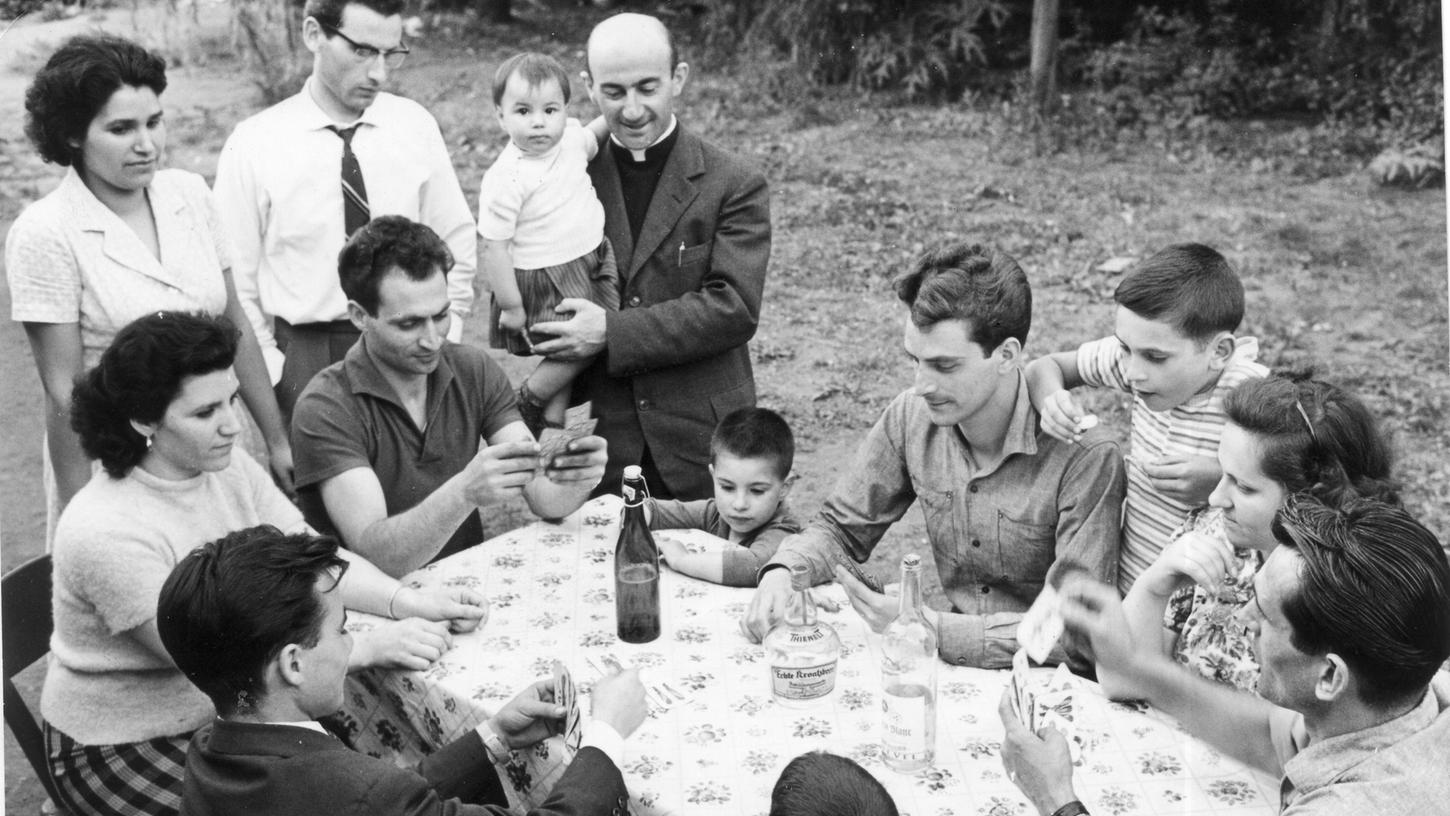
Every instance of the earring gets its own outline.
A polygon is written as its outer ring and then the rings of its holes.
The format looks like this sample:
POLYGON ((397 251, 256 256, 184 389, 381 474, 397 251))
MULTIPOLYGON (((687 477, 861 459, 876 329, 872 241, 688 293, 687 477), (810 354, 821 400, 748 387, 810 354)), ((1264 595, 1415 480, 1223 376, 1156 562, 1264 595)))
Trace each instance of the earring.
POLYGON ((153 443, 153 438, 149 434, 144 437, 147 450, 151 450, 153 443))

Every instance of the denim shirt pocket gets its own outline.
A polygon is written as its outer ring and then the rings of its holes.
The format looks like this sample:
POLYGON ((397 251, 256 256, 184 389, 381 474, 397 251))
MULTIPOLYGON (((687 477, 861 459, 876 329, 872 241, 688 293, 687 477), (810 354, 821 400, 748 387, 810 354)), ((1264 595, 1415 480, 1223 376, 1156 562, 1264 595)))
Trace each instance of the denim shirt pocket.
POLYGON ((960 534, 954 505, 955 495, 953 491, 945 491, 926 487, 916 483, 913 487, 920 502, 925 521, 928 538, 933 544, 939 560, 944 555, 954 552, 960 534))
POLYGON ((1055 525, 1024 519, 1015 519, 999 509, 997 516, 998 551, 1001 559, 1001 570, 1004 575, 1015 582, 1042 584, 1049 568, 1055 560, 1055 525))

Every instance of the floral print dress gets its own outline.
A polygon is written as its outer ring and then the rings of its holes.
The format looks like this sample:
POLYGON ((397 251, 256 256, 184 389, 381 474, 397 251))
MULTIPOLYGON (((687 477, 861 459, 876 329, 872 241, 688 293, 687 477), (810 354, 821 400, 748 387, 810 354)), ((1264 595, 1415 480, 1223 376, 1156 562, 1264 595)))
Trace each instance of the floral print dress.
MULTIPOLYGON (((1251 692, 1255 690, 1259 674, 1251 636, 1236 618, 1242 608, 1253 601, 1253 576, 1263 561, 1263 554, 1256 550, 1244 550, 1235 548, 1233 567, 1216 593, 1196 585, 1181 588, 1171 596, 1164 614, 1163 626, 1179 634, 1174 649, 1174 658, 1207 678, 1251 692)), ((1216 507, 1193 513, 1173 534, 1173 541, 1191 530, 1223 536, 1222 513, 1216 507)))

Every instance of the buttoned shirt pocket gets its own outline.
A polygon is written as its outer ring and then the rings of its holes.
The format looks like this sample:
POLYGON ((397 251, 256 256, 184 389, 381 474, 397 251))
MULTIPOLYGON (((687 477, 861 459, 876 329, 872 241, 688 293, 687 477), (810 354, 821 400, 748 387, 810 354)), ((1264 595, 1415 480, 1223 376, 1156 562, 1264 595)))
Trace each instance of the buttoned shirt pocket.
POLYGON ((997 514, 998 538, 998 551, 1002 562, 1000 566, 1002 574, 1016 583, 1040 585, 1055 558, 1055 525, 1027 517, 1015 518, 1000 509, 997 514))
POLYGON ((912 484, 922 508, 931 541, 952 546, 960 537, 960 530, 954 504, 956 496, 952 490, 944 491, 928 487, 918 483, 912 484))

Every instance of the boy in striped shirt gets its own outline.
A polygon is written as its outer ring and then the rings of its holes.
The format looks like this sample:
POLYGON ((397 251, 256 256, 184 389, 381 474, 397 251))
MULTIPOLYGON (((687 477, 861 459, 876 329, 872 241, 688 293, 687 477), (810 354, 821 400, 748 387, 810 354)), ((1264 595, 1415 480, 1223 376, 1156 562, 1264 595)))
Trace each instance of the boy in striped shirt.
POLYGON ((1041 417, 1042 430, 1058 439, 1073 441, 1096 422, 1068 390, 1083 385, 1113 388, 1133 394, 1127 492, 1118 586, 1123 594, 1154 559, 1192 510, 1203 505, 1221 476, 1216 455, 1224 420, 1223 397, 1247 378, 1266 376, 1268 369, 1257 362, 1258 340, 1234 335, 1243 317, 1245 290, 1224 256, 1201 244, 1177 244, 1164 249, 1139 264, 1116 288, 1115 334, 1035 361, 1026 368, 1030 396, 1041 417))

